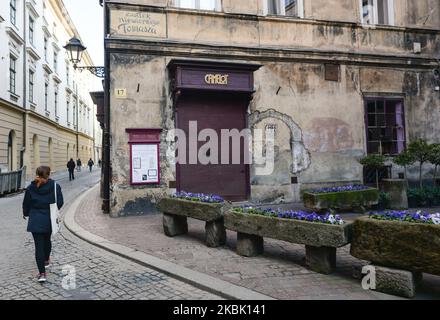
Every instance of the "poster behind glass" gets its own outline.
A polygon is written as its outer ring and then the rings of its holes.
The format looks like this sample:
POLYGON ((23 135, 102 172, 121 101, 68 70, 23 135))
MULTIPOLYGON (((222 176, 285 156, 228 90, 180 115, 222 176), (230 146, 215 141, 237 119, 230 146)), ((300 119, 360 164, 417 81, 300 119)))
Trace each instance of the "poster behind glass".
POLYGON ((158 152, 158 148, 157 144, 145 144, 141 145, 132 145, 132 184, 150 184, 159 183, 159 175, 158 152))

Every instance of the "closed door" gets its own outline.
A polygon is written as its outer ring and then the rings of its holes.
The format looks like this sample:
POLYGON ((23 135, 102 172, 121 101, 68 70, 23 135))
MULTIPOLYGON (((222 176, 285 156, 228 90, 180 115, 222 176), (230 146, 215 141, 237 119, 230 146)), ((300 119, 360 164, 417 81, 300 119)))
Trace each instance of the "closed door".
POLYGON ((234 147, 233 139, 229 139, 229 148, 222 147, 222 130, 229 130, 236 129, 240 132, 247 127, 246 111, 249 100, 245 97, 229 94, 210 94, 193 92, 185 94, 179 101, 177 108, 177 127, 186 133, 186 164, 177 163, 177 186, 179 191, 220 195, 229 201, 240 201, 247 200, 249 193, 249 166, 245 163, 244 152, 248 147, 247 142, 243 137, 234 147), (216 150, 201 149, 209 140, 197 141, 197 156, 200 152, 213 159, 217 158, 218 163, 202 164, 198 156, 196 163, 189 163, 190 157, 190 151, 189 130, 190 122, 197 123, 197 136, 203 129, 213 129, 218 135, 218 146, 216 150), (239 156, 239 161, 232 162, 235 151, 235 160, 239 156))

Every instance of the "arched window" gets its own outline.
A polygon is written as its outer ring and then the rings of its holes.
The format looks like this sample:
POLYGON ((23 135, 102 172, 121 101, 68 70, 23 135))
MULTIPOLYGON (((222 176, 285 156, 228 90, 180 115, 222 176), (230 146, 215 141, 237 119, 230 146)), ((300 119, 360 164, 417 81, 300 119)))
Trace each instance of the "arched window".
POLYGON ((17 170, 17 154, 16 139, 16 135, 14 130, 9 131, 8 140, 8 151, 7 155, 8 155, 7 159, 8 163, 8 169, 11 171, 17 170))
POLYGON ((40 149, 39 140, 37 135, 34 135, 33 138, 33 160, 34 172, 40 165, 40 149))

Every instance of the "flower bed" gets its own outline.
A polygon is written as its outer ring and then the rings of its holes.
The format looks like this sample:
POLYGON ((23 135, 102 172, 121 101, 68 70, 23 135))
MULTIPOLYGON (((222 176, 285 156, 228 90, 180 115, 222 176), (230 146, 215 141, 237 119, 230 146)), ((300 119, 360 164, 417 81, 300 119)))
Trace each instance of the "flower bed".
POLYGON ((384 213, 376 213, 369 216, 357 219, 353 225, 353 236, 351 249, 351 253, 354 257, 371 262, 376 265, 382 266, 415 272, 423 272, 436 275, 440 275, 440 227, 439 223, 440 218, 439 214, 432 215, 419 212, 415 213, 411 213, 406 211, 395 211, 384 213))
POLYGON ((363 212, 367 208, 369 208, 379 203, 379 190, 363 186, 343 186, 341 187, 315 189, 304 193, 303 198, 304 204, 306 208, 319 212, 337 210, 350 210, 352 211, 359 210, 363 212))
POLYGON ((192 201, 196 202, 211 203, 224 203, 225 201, 223 198, 217 195, 209 195, 200 193, 196 193, 178 192, 179 193, 175 193, 172 197, 173 198, 192 201))
POLYGON ((396 221, 404 222, 419 223, 440 225, 440 213, 432 214, 428 213, 424 213, 420 211, 413 213, 406 211, 385 211, 387 212, 370 213, 370 217, 377 220, 396 221))
POLYGON ((270 217, 288 219, 305 221, 318 223, 331 224, 337 224, 341 225, 345 223, 344 222, 339 215, 333 215, 329 213, 325 215, 319 215, 316 213, 309 213, 302 211, 286 211, 271 209, 260 209, 249 207, 244 207, 240 208, 235 208, 234 211, 245 214, 256 215, 260 215, 270 217))
POLYGON ((349 186, 344 186, 332 187, 315 189, 310 191, 310 193, 320 194, 323 193, 334 193, 338 192, 355 191, 359 191, 371 189, 369 187, 361 185, 351 185, 349 186))

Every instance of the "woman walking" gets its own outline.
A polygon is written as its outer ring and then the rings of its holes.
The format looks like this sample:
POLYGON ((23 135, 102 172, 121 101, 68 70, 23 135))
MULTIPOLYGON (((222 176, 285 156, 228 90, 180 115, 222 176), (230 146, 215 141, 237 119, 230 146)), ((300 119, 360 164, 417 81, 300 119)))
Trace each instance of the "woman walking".
POLYGON ((32 233, 35 244, 35 256, 39 272, 38 279, 40 283, 46 282, 46 268, 50 266, 50 256, 52 247, 51 242, 51 238, 52 230, 50 216, 50 204, 55 203, 55 185, 57 189, 56 193, 57 197, 56 202, 59 209, 64 205, 61 187, 50 178, 51 168, 44 166, 37 168, 35 180, 27 187, 23 203, 23 219, 29 218, 27 231, 32 233))

